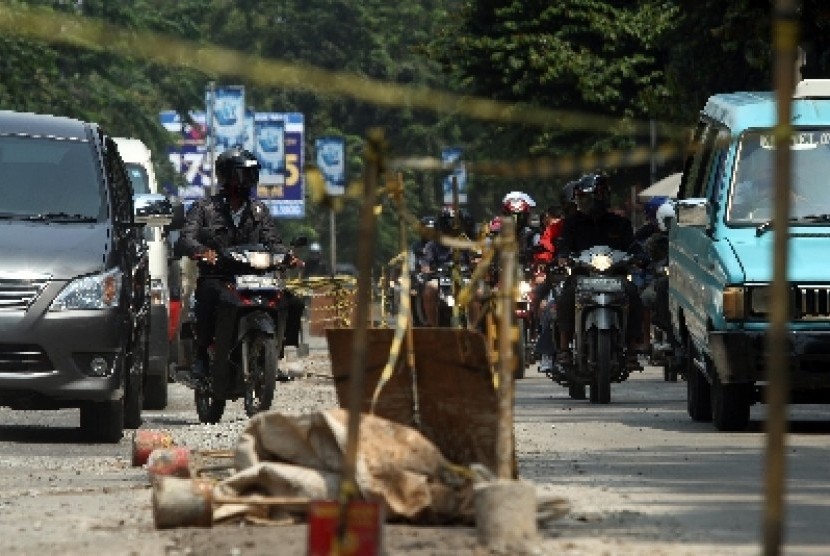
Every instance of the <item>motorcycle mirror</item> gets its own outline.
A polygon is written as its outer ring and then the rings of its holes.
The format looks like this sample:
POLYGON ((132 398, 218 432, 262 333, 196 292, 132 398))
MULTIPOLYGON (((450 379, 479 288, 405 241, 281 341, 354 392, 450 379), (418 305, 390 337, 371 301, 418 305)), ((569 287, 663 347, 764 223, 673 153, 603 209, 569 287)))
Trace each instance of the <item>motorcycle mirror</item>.
POLYGON ((304 247, 309 244, 308 243, 308 238, 305 236, 300 236, 296 238, 289 244, 293 247, 304 247))

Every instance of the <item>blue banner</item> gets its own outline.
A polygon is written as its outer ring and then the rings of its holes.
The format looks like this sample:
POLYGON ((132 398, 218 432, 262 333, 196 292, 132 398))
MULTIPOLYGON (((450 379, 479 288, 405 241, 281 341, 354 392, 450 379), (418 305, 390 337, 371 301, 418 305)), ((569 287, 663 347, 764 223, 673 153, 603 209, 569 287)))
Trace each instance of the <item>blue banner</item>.
POLYGON ((256 140, 253 152, 259 160, 261 166, 260 175, 260 184, 265 185, 284 185, 285 181, 285 122, 281 120, 262 120, 255 123, 254 127, 256 140))
POLYGON ((455 177, 457 182, 458 198, 459 204, 467 204, 467 175, 465 166, 461 160, 463 150, 459 147, 449 147, 442 149, 442 162, 446 165, 454 165, 452 173, 444 178, 443 183, 443 200, 444 204, 448 205, 453 203, 453 197, 452 178, 455 177))
MULTIPOLYGON (((254 112, 253 117, 253 146, 251 150, 258 158, 263 167, 260 184, 255 195, 265 202, 274 216, 281 218, 303 218, 305 214, 304 131, 304 115, 299 113, 254 112), (279 148, 279 137, 272 136, 277 129, 282 129, 282 149, 279 148), (272 134, 261 143, 258 136, 260 128, 264 134, 272 134), (266 153, 256 151, 264 145, 273 150, 266 153)), ((163 126, 173 133, 182 134, 183 139, 168 151, 169 158, 174 167, 184 178, 186 185, 179 188, 178 194, 187 204, 206 195, 211 186, 211 172, 210 147, 203 134, 200 140, 198 131, 206 121, 206 113, 194 111, 189 113, 188 119, 192 124, 182 123, 182 118, 173 111, 160 112, 160 120, 163 126)), ((223 149, 216 148, 215 155, 220 154, 223 149)), ((169 189, 172 184, 165 184, 169 189)))
POLYGON ((212 104, 209 89, 206 96, 208 109, 213 108, 212 135, 215 140, 216 152, 219 153, 231 147, 244 145, 246 125, 245 112, 245 94, 243 86, 229 86, 215 89, 212 104))
POLYGON ((336 196, 345 194, 346 177, 345 172, 345 140, 341 137, 328 136, 319 138, 315 141, 316 151, 316 160, 317 166, 323 176, 328 194, 336 196))

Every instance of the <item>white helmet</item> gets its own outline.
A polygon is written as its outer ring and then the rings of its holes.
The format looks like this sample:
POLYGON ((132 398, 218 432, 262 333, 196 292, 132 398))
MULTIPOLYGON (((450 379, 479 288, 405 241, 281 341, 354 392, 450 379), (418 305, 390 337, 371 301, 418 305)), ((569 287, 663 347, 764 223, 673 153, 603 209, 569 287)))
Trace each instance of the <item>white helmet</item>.
POLYGON ((657 210, 655 215, 658 227, 662 232, 666 232, 670 228, 672 221, 676 218, 674 202, 670 200, 662 204, 657 210))

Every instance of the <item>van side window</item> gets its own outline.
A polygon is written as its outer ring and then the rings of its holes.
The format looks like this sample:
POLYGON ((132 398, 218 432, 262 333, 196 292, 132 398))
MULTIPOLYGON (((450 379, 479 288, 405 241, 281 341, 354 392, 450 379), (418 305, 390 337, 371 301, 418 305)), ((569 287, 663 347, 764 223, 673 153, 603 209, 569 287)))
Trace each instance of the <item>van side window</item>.
POLYGON ((694 169, 698 167, 700 163, 702 150, 702 143, 707 127, 706 121, 701 121, 696 128, 692 141, 688 149, 687 156, 684 162, 684 166, 680 185, 678 193, 678 199, 683 199, 693 197, 692 191, 693 187, 691 177, 695 173, 694 169))
POLYGON ((730 139, 731 135, 728 129, 720 127, 715 138, 708 172, 704 184, 704 192, 706 197, 710 202, 714 203, 718 201, 718 195, 723 192, 718 186, 720 178, 724 175, 724 167, 727 157, 730 139))
POLYGON ((707 125, 702 137, 702 141, 698 143, 694 159, 689 170, 686 193, 686 198, 701 198, 705 196, 707 181, 709 176, 718 129, 713 125, 707 125))

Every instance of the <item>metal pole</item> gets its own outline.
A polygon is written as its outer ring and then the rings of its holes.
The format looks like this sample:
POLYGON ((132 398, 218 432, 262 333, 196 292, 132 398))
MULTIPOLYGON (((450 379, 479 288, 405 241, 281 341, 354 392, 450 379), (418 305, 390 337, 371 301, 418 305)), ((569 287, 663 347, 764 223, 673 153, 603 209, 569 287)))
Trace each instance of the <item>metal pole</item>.
POLYGON ((654 184, 656 180, 656 169, 657 163, 656 158, 657 134, 656 121, 653 119, 650 120, 650 145, 651 149, 650 158, 650 185, 654 184))
MULTIPOLYGON (((369 133, 364 150, 365 165, 363 202, 360 213, 358 243, 358 274, 356 320, 354 332, 351 371, 349 377, 349 400, 348 433, 340 486, 340 499, 343 504, 354 498, 358 493, 356 481, 356 463, 358 451, 360 422, 364 393, 364 379, 367 351, 367 326, 370 308, 372 262, 374 258, 376 221, 374 213, 375 195, 380 170, 384 139, 382 130, 374 130, 369 133)), ((341 512, 341 525, 345 517, 344 512, 341 512)))
POLYGON ((498 350, 499 354, 498 397, 499 416, 497 442, 497 477, 508 480, 513 478, 514 444, 513 432, 514 372, 514 348, 517 340, 514 336, 514 317, 516 261, 515 223, 512 218, 505 218, 500 236, 504 241, 501 246, 500 258, 502 273, 501 283, 499 287, 500 307, 498 350))
POLYGON ((787 277, 788 253, 788 223, 790 210, 791 132, 791 98, 794 87, 794 64, 796 56, 798 28, 798 0, 776 0, 773 17, 774 81, 777 103, 777 123, 775 131, 775 200, 773 216, 774 241, 772 299, 770 326, 767 337, 769 353, 767 373, 766 401, 769 409, 766 426, 765 497, 763 545, 764 556, 778 556, 781 552, 784 525, 786 461, 785 454, 785 440, 787 425, 787 409, 789 390, 789 363, 786 351, 788 336, 787 325, 790 313, 787 277))
POLYGON ((215 105, 215 81, 210 81, 208 86, 209 88, 209 98, 207 119, 209 148, 211 184, 210 189, 211 195, 218 194, 218 185, 216 182, 215 165, 216 155, 216 138, 214 121, 215 105))
POLYGON ((330 208, 330 265, 331 263, 330 272, 333 276, 335 274, 336 262, 336 251, 337 247, 336 236, 336 218, 334 210, 330 208))

